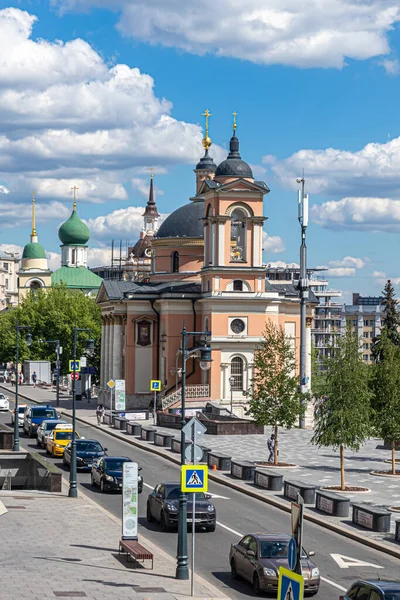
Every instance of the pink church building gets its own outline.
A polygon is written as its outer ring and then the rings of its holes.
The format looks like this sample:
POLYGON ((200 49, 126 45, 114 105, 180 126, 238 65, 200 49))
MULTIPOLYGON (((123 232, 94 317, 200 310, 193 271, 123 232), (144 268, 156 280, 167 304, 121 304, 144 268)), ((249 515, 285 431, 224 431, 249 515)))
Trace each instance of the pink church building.
MULTIPOLYGON (((188 407, 201 405, 208 401, 229 404, 233 393, 234 413, 243 417, 248 400, 245 394, 252 379, 254 351, 262 339, 262 333, 267 319, 283 326, 299 355, 300 317, 300 302, 298 290, 292 284, 274 285, 266 280, 266 269, 262 261, 264 214, 264 198, 270 191, 265 182, 255 180, 250 166, 241 158, 235 125, 227 159, 217 166, 209 155, 210 141, 207 134, 204 140, 205 154, 194 170, 196 178, 195 193, 187 203, 170 214, 158 229, 158 212, 154 202, 152 185, 147 209, 144 215, 144 229, 141 239, 148 256, 151 246, 151 267, 148 279, 136 282, 118 281, 103 281, 97 299, 102 311, 102 333, 100 398, 108 406, 107 380, 125 378, 127 407, 147 407, 152 397, 149 388, 150 379, 161 379, 160 406, 166 409, 180 406, 181 332, 185 322, 188 331, 209 331, 208 345, 212 348, 212 364, 209 370, 202 371, 196 356, 187 360, 186 394, 188 407)), ((311 319, 315 298, 311 293, 307 324, 308 377, 311 370, 311 319)), ((188 346, 194 348, 202 339, 188 339, 188 346)))

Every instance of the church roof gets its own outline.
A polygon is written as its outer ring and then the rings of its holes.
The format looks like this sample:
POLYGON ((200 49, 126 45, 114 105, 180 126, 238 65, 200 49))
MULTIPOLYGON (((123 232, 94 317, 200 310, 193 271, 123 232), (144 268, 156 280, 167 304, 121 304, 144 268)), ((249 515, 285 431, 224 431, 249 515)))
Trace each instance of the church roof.
POLYGON ((149 198, 146 207, 145 211, 142 216, 145 217, 158 217, 160 216, 157 209, 154 197, 153 175, 152 177, 151 175, 150 183, 149 198))
POLYGON ((30 242, 25 245, 22 256, 22 259, 47 259, 46 253, 44 247, 40 243, 36 242, 30 242))
POLYGON ((66 284, 68 288, 85 289, 98 289, 102 283, 103 279, 85 267, 71 267, 63 266, 53 272, 51 277, 52 285, 60 284, 62 283, 66 284))
POLYGON ((140 282, 131 282, 112 280, 103 280, 101 289, 104 290, 105 294, 109 300, 120 300, 132 295, 136 296, 151 295, 161 296, 164 294, 192 294, 199 295, 201 292, 201 284, 192 282, 152 282, 148 283, 140 282))
POLYGON ((251 168, 246 162, 242 160, 239 151, 239 141, 235 132, 234 133, 230 141, 230 151, 226 160, 219 164, 215 173, 215 177, 222 176, 236 177, 249 178, 253 179, 253 174, 251 168))
POLYGON ((204 227, 201 220, 204 216, 204 201, 193 201, 179 208, 170 214, 161 225, 154 239, 167 238, 204 238, 204 227))
POLYGON ((87 226, 78 216, 76 210, 76 206, 74 203, 74 207, 70 217, 60 228, 58 234, 59 238, 63 245, 76 245, 81 246, 86 244, 90 237, 90 232, 87 226))

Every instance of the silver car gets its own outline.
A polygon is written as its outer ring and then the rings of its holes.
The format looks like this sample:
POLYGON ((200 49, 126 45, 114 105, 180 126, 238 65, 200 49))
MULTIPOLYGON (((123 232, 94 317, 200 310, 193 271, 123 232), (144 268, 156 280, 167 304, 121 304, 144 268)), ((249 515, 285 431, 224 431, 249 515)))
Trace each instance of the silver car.
POLYGON ((48 420, 43 420, 38 428, 37 433, 37 445, 43 447, 41 448, 46 448, 47 439, 48 435, 52 432, 56 425, 68 423, 64 420, 60 420, 50 419, 48 420))

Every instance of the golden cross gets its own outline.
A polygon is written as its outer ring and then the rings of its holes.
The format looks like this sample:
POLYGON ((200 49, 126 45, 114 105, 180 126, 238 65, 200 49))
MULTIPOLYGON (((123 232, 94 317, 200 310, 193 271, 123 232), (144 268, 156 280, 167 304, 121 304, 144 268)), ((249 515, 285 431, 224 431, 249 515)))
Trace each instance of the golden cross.
POLYGON ((206 117, 206 138, 208 137, 209 127, 209 117, 212 116, 212 115, 207 108, 204 113, 201 115, 206 117))
POLYGON ((35 217, 35 191, 32 191, 32 235, 35 236, 36 236, 35 217))
POLYGON ((76 186, 73 186, 71 189, 73 190, 74 201, 73 206, 75 210, 76 207, 76 194, 77 190, 78 190, 80 189, 76 186))
POLYGON ((236 118, 237 116, 237 112, 235 110, 233 113, 234 120, 233 123, 233 129, 235 133, 237 126, 236 118))
POLYGON ((153 175, 154 175, 155 168, 151 167, 149 168, 150 174, 150 178, 153 179, 153 175))

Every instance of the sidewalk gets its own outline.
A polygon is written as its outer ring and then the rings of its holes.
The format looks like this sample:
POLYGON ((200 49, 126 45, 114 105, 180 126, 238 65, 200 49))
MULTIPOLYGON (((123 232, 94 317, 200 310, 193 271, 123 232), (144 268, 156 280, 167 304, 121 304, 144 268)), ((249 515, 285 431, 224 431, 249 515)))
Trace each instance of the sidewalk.
MULTIPOLYGON (((133 597, 139 600, 183 600, 190 595, 190 581, 179 581, 175 579, 175 561, 160 549, 140 535, 139 541, 154 554, 154 569, 134 568, 132 562, 127 563, 125 556, 117 554, 122 525, 118 519, 100 507, 81 492, 78 499, 70 499, 64 494, 48 494, 31 491, 0 491, 0 501, 9 511, 0 515, 1 538, 3 542, 0 546, 0 600, 42 600, 59 596, 84 597, 90 600, 126 600, 133 597)), ((195 577, 195 594, 197 598, 213 598, 228 599, 220 591, 201 578, 195 577)))
MULTIPOLYGON (((390 452, 383 449, 382 439, 370 439, 357 453, 346 450, 346 484, 351 485, 360 485, 370 489, 368 493, 345 493, 353 503, 361 503, 387 508, 400 505, 400 478, 378 477, 371 475, 370 471, 389 469, 389 465, 384 463, 390 456, 390 452)), ((311 444, 312 431, 293 429, 289 431, 281 430, 279 436, 280 459, 299 466, 280 470, 284 477, 296 480, 305 480, 309 483, 321 486, 338 485, 340 481, 339 453, 329 448, 319 448, 311 444)), ((203 445, 237 459, 263 461, 268 459, 267 440, 270 433, 267 429, 265 435, 233 436, 217 436, 205 435, 202 439, 203 445)), ((400 514, 393 513, 391 535, 372 532, 354 526, 351 522, 351 516, 345 520, 322 515, 311 508, 307 508, 306 512, 314 515, 326 522, 340 525, 349 532, 356 532, 370 539, 394 545, 391 541, 395 528, 396 518, 400 518, 400 514)), ((219 472, 212 472, 211 478, 226 484, 241 489, 246 493, 267 499, 275 499, 284 507, 290 504, 280 492, 269 492, 255 487, 252 483, 241 481, 219 472)), ((164 448, 160 448, 111 428, 104 426, 109 433, 130 443, 166 457, 179 464, 179 456, 164 448)), ((96 399, 89 404, 86 399, 78 403, 77 418, 97 427, 97 422, 95 414, 96 399)), ((55 403, 55 392, 31 388, 28 386, 21 389, 21 394, 38 401, 55 403)), ((71 398, 62 398, 61 407, 68 413, 72 403, 71 398)), ((165 428, 156 428, 162 431, 179 437, 179 431, 165 428)), ((143 422, 143 425, 152 425, 152 422, 143 422)), ((396 455, 400 459, 400 451, 396 455)))

